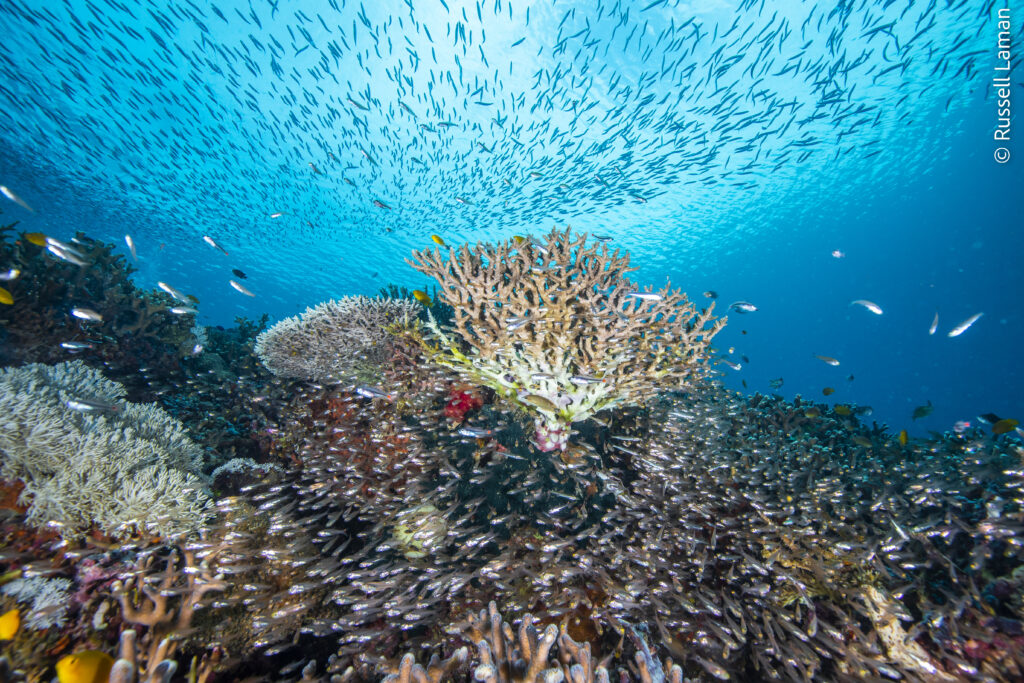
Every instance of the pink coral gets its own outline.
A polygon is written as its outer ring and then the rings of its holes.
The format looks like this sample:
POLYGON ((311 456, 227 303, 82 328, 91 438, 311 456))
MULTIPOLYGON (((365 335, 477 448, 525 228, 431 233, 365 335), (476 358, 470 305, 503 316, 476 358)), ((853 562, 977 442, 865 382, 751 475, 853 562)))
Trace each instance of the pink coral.
POLYGON ((482 396, 478 390, 461 385, 452 388, 448 395, 444 410, 446 417, 461 425, 467 414, 482 407, 484 401, 482 396))

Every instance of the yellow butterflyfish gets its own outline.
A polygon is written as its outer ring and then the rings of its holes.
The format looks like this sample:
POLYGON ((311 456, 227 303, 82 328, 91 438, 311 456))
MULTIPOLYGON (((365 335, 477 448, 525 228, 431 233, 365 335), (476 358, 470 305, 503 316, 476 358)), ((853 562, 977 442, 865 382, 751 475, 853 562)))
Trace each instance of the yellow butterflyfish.
POLYGON ((64 657, 56 663, 56 672, 59 683, 107 683, 114 659, 107 653, 96 650, 85 650, 64 657))
POLYGON ((20 615, 18 609, 12 609, 0 616, 0 640, 12 640, 20 628, 20 615))

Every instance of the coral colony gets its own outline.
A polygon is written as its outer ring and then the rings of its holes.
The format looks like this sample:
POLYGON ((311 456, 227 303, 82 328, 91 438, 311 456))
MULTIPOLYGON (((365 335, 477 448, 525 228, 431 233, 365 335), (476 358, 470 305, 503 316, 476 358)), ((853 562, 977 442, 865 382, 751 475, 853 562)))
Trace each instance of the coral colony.
POLYGON ((680 291, 640 292, 624 275, 630 271, 628 254, 610 253, 605 245, 586 247, 586 234, 572 238, 569 228, 562 232, 554 230, 543 240, 513 239, 501 244, 450 249, 446 261, 438 250, 415 252, 412 263, 418 271, 438 279, 444 300, 455 309, 455 328, 446 332, 431 319, 429 326, 438 341, 431 360, 458 371, 476 383, 494 389, 500 397, 535 415, 537 445, 543 452, 567 447, 572 424, 614 407, 641 405, 661 388, 685 389, 704 373, 710 340, 724 325, 724 319, 711 324, 712 307, 699 314, 680 291))
POLYGON ((50 255, 32 240, 1 232, 2 267, 22 274, 4 285, 14 303, 2 310, 5 363, 0 379, 0 680, 130 681, 525 682, 776 680, 1014 681, 1024 679, 1024 453, 1018 433, 966 427, 924 440, 902 438, 860 420, 861 407, 729 393, 714 377, 711 340, 724 324, 674 290, 641 288, 627 279, 630 257, 565 229, 537 237, 413 253, 411 264, 439 282, 433 297, 391 285, 377 298, 343 297, 276 324, 241 320, 231 329, 205 328, 166 310, 182 303, 165 291, 141 292, 111 246, 79 236, 73 262, 50 255), (85 300, 98 316, 71 319, 67 312, 85 300))

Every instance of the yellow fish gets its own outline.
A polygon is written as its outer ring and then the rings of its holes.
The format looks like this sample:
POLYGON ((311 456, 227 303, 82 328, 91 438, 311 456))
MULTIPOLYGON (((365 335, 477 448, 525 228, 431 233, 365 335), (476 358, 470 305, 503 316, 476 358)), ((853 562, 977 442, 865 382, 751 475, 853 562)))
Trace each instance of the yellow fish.
POLYGON ((33 244, 44 248, 47 244, 46 239, 46 234, 39 232, 33 232, 31 233, 25 233, 24 236, 26 240, 33 244))
POLYGON ((107 683, 114 660, 110 655, 98 650, 87 650, 66 656, 57 662, 56 667, 57 676, 59 683, 107 683))
POLYGON ((1019 423, 1016 419, 1009 418, 1000 420, 991 426, 994 435, 1006 434, 1016 428, 1019 423))
POLYGON ((414 298, 425 306, 430 307, 434 304, 430 296, 421 290, 413 290, 412 294, 414 298))
POLYGON ((514 243, 518 245, 522 244, 527 241, 526 238, 520 235, 514 235, 513 238, 514 243))
POLYGON ((819 408, 815 407, 811 407, 804 412, 805 417, 812 418, 816 418, 820 416, 821 412, 819 408))
POLYGON ((836 405, 833 409, 836 414, 843 416, 848 416, 852 414, 852 411, 850 407, 846 405, 836 405))
POLYGON ((20 628, 20 615, 17 609, 12 609, 0 616, 0 640, 12 640, 20 628))
POLYGON ((852 440, 857 444, 864 447, 870 447, 874 444, 867 438, 860 435, 855 435, 852 440))
POLYGON ((822 391, 823 395, 828 396, 834 393, 834 389, 831 387, 825 387, 822 391))
POLYGON ((437 244, 443 247, 446 246, 445 242, 444 241, 439 235, 433 234, 431 236, 432 241, 433 241, 437 244))
POLYGON ((0 303, 10 305, 14 303, 13 295, 9 291, 4 288, 0 287, 0 303))
POLYGON ((901 446, 906 446, 908 442, 908 432, 904 429, 899 432, 899 442, 901 446))

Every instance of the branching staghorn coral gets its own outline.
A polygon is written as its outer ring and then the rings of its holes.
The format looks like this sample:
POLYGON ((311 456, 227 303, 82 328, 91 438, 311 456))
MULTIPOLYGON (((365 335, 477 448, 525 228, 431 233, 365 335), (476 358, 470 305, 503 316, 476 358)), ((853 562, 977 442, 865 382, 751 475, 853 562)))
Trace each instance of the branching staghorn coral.
MULTIPOLYGON (((476 646, 477 654, 471 660, 468 648, 460 647, 447 659, 442 660, 435 654, 426 668, 416 663, 412 653, 403 657, 397 669, 383 679, 384 683, 437 683, 466 679, 459 676, 465 663, 471 661, 472 680, 488 683, 607 683, 612 678, 607 667, 612 655, 598 662, 591 652, 590 642, 576 642, 564 628, 550 624, 539 632, 532 616, 526 613, 516 630, 502 618, 495 602, 490 601, 488 608, 470 616, 465 626, 465 636, 476 646)), ((643 683, 682 683, 682 669, 667 658, 664 667, 651 653, 651 649, 631 626, 623 624, 635 645, 636 679, 643 683)), ((626 682, 633 680, 624 670, 615 679, 626 682)))
POLYGON ((610 253, 605 245, 588 247, 586 233, 574 238, 568 228, 563 233, 555 229, 543 241, 515 238, 496 245, 478 243, 474 248, 449 249, 446 259, 439 250, 413 252, 412 267, 439 280, 443 301, 455 308, 454 329, 442 329, 432 318, 427 324, 435 335, 434 360, 496 390, 505 399, 537 415, 537 445, 543 450, 566 449, 570 424, 588 418, 599 411, 618 406, 639 405, 659 389, 684 387, 705 371, 710 339, 724 326, 725 318, 712 323, 712 306, 699 314, 682 292, 666 287, 659 292, 640 292, 624 274, 630 271, 628 254, 610 253))
POLYGON ((388 331, 395 325, 412 324, 422 309, 415 301, 359 296, 349 296, 337 301, 332 300, 308 309, 302 314, 280 321, 257 337, 255 351, 266 366, 277 376, 323 381, 358 378, 368 373, 387 356, 392 334, 388 331))
POLYGON ((0 474, 7 479, 21 481, 24 485, 19 502, 28 506, 27 521, 34 525, 55 524, 64 535, 76 536, 94 524, 111 536, 139 530, 167 534, 193 530, 203 521, 207 501, 206 486, 199 473, 203 453, 188 437, 183 425, 155 405, 124 402, 125 388, 79 361, 50 366, 35 364, 0 370, 0 474))
MULTIPOLYGON (((215 547, 205 551, 205 558, 200 562, 195 551, 185 549, 173 552, 166 560, 164 571, 157 573, 149 573, 158 564, 154 556, 149 556, 135 575, 124 582, 114 582, 112 589, 121 606, 121 615, 126 623, 148 628, 146 636, 148 647, 144 655, 135 653, 135 634, 131 634, 130 641, 132 655, 131 662, 135 670, 144 669, 151 675, 161 667, 165 667, 176 650, 180 640, 189 631, 196 610, 202 606, 206 593, 224 591, 228 584, 210 568, 221 548, 215 547)), ((125 643, 122 639, 122 658, 125 658, 125 643)))

